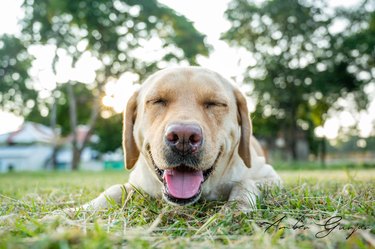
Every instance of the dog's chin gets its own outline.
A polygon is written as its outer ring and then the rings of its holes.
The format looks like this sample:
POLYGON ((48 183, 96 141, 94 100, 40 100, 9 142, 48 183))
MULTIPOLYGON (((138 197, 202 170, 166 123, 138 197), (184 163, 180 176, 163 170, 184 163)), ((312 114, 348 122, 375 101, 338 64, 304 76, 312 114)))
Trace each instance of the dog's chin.
POLYGON ((196 202, 200 199, 202 191, 202 187, 204 183, 210 176, 214 170, 222 150, 219 151, 217 156, 214 162, 211 167, 205 170, 200 170, 195 167, 187 165, 182 164, 174 167, 170 167, 167 169, 162 169, 156 165, 152 155, 151 150, 148 150, 148 153, 153 165, 156 175, 159 180, 163 185, 162 194, 165 201, 173 205, 183 206, 192 204, 196 202), (190 179, 190 183, 183 183, 186 179, 190 179), (173 180, 174 177, 180 178, 182 179, 173 180), (192 189, 182 189, 188 187, 192 189))

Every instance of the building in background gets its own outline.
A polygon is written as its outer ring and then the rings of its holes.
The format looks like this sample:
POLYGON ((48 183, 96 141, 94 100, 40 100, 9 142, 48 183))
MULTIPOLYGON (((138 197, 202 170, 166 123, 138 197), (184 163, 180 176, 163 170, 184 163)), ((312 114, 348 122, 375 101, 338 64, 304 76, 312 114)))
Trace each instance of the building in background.
POLYGON ((0 172, 17 171, 24 171, 22 170, 33 171, 40 170, 48 168, 53 151, 54 143, 54 134, 52 129, 43 125, 31 122, 25 122, 18 130, 8 133, 0 135, 0 172))
MULTIPOLYGON (((53 169, 52 160, 55 143, 57 147, 56 161, 58 170, 71 170, 72 149, 71 144, 71 135, 65 138, 57 137, 55 142, 55 135, 52 129, 44 125, 31 122, 25 122, 18 130, 8 133, 0 135, 0 173, 3 173, 13 171, 35 171, 53 169)), ((82 154, 80 169, 83 170, 103 170, 103 163, 97 159, 99 159, 99 153, 87 146, 84 150, 82 154)), ((83 126, 77 127, 78 142, 82 142, 85 132, 87 132, 87 128, 83 126)), ((98 139, 97 136, 93 135, 90 141, 96 143, 98 139)))

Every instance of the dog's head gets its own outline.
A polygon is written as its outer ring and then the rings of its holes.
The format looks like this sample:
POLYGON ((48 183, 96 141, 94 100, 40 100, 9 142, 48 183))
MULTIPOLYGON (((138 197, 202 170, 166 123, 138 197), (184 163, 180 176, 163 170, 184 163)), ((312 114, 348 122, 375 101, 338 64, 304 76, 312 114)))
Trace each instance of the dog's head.
POLYGON ((138 91, 129 100, 124 116, 123 144, 125 155, 126 168, 131 169, 135 164, 140 156, 144 157, 152 173, 164 186, 162 191, 165 199, 169 202, 180 205, 191 204, 199 199, 204 182, 214 173, 218 165, 228 165, 233 156, 240 156, 246 166, 250 168, 250 153, 249 142, 251 134, 251 126, 245 98, 240 91, 217 73, 198 67, 185 67, 163 70, 158 72, 149 77, 138 91))

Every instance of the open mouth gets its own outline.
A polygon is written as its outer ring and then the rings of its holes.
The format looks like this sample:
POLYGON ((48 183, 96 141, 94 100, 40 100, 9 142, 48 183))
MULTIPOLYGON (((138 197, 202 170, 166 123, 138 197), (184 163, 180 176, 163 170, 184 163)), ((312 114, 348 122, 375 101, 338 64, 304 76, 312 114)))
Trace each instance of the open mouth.
POLYGON ((213 165, 209 169, 202 171, 194 168, 187 165, 179 165, 179 166, 164 170, 159 168, 154 162, 151 152, 151 150, 147 150, 151 159, 158 177, 163 184, 164 188, 163 193, 164 198, 169 202, 173 204, 182 205, 186 205, 191 204, 197 201, 200 197, 202 189, 202 184, 206 181, 213 171, 218 160, 221 154, 221 149, 213 165))

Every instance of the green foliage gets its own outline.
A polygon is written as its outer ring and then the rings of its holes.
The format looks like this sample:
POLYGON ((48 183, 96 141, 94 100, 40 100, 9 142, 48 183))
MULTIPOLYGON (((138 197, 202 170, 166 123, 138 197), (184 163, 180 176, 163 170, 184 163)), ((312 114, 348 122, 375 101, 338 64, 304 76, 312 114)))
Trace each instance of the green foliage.
MULTIPOLYGON (((111 113, 111 116, 106 118, 99 116, 95 126, 95 133, 99 138, 99 143, 92 144, 91 147, 96 150, 103 153, 111 151, 113 152, 121 147, 122 141, 122 114, 116 114, 108 107, 102 109, 111 113)), ((62 84, 55 89, 53 94, 57 96, 56 111, 56 120, 62 136, 68 136, 71 132, 70 120, 66 117, 69 112, 69 104, 67 94, 67 84, 62 84)), ((77 97, 76 101, 79 108, 77 115, 80 123, 87 123, 90 118, 93 102, 95 98, 92 91, 88 89, 86 84, 78 83, 74 83, 73 88, 74 92, 77 97)), ((48 126, 50 122, 48 118, 41 116, 38 109, 34 109, 26 118, 27 120, 44 124, 48 126)), ((49 105, 45 108, 51 108, 49 105)))
POLYGON ((100 142, 94 145, 93 144, 93 148, 101 152, 106 152, 111 151, 113 152, 121 147, 122 143, 122 114, 115 114, 108 118, 99 118, 99 119, 96 125, 96 135, 99 135, 100 142))
POLYGON ((42 1, 25 1, 26 16, 23 22, 24 26, 23 31, 34 42, 45 44, 54 44, 59 48, 65 49, 77 60, 85 51, 89 51, 106 65, 101 72, 105 80, 109 76, 115 77, 126 71, 138 72, 143 77, 158 68, 157 61, 172 61, 177 62, 186 60, 192 64, 196 64, 196 56, 200 54, 207 55, 208 51, 203 35, 197 32, 193 26, 186 18, 177 14, 170 8, 160 5, 155 0, 141 1, 128 0, 124 1, 117 0, 107 1, 97 0, 93 1, 81 0, 60 1, 56 0, 42 1), (142 47, 153 38, 158 38, 161 42, 161 49, 167 50, 162 57, 148 62, 134 56, 133 51, 142 47), (85 42, 87 47, 83 50, 77 47, 78 42, 85 42))
POLYGON ((245 81, 254 83, 254 90, 262 116, 266 121, 254 118, 254 127, 277 120, 278 129, 268 129, 269 133, 264 135, 272 136, 281 131, 294 151, 296 130, 301 130, 301 123, 305 123, 304 132, 309 137, 312 148, 315 139, 312 135, 315 127, 323 124, 327 117, 327 112, 339 98, 354 94, 358 103, 358 108, 365 108, 367 103, 367 97, 363 90, 363 86, 370 81, 372 77, 362 78, 357 75, 362 72, 370 72, 374 67, 373 63, 374 43, 375 37, 372 23, 374 14, 367 12, 363 6, 349 10, 336 12, 341 14, 336 18, 326 10, 328 8, 325 1, 312 1, 286 0, 264 1, 260 5, 244 0, 233 0, 225 14, 232 26, 222 37, 234 46, 246 48, 257 62, 248 67, 245 76, 245 81), (339 20, 345 19, 351 24, 347 31, 339 33, 332 31, 334 24, 339 20))
POLYGON ((13 36, 3 35, 0 39, 0 110, 11 112, 20 115, 25 115, 36 105, 35 101, 37 94, 32 88, 29 78, 28 71, 31 64, 31 58, 27 52, 26 48, 19 39, 13 36))
MULTIPOLYGON (((57 88, 53 90, 50 97, 42 99, 37 97, 36 92, 32 91, 36 108, 25 114, 27 120, 50 124, 50 117, 45 114, 53 114, 52 108, 56 106, 57 127, 61 128, 63 136, 69 134, 72 130, 69 119, 74 118, 69 113, 69 105, 72 101, 67 93, 67 84, 72 84, 75 98, 77 102, 77 124, 93 123, 91 118, 96 116, 94 112, 102 112, 92 107, 104 96, 104 85, 110 80, 118 79, 125 72, 130 72, 138 74, 141 81, 151 73, 168 65, 177 63, 196 64, 196 55, 208 55, 209 49, 205 42, 205 37, 196 30, 191 22, 171 9, 153 0, 136 1, 132 0, 112 0, 108 1, 98 0, 70 0, 66 1, 52 0, 43 0, 39 1, 24 1, 23 6, 26 15, 21 22, 22 26, 22 33, 17 44, 25 49, 32 45, 52 45, 55 50, 52 69, 57 70, 56 65, 60 60, 62 54, 66 54, 72 58, 72 68, 81 57, 89 54, 99 60, 101 65, 96 72, 96 76, 93 84, 85 84, 69 81, 65 83, 58 83, 57 88), (144 58, 140 56, 148 56, 143 49, 150 44, 157 50, 155 58, 144 58)), ((94 133, 98 133, 101 139, 98 149, 102 151, 111 150, 120 145, 121 133, 115 133, 120 137, 115 137, 114 131, 120 131, 122 122, 118 122, 118 116, 105 120, 98 115, 100 120, 94 133), (113 131, 112 135, 107 133, 113 131)), ((24 64, 22 69, 16 67, 15 71, 24 70, 20 78, 20 83, 8 80, 12 75, 7 76, 7 80, 23 94, 29 93, 21 88, 28 77, 27 70, 31 66, 24 64)), ((1 50, 10 53, 22 50, 5 47, 1 50)), ((6 100, 11 97, 0 94, 1 99, 6 100)))
MULTIPOLYGON (((69 111, 69 106, 67 88, 67 84, 62 84, 57 86, 53 93, 55 97, 56 101, 56 120, 58 127, 61 131, 61 135, 65 136, 71 133, 71 129, 69 117, 68 115, 69 111)), ((77 115, 78 120, 82 123, 87 123, 90 118, 90 114, 95 96, 94 96, 92 91, 88 88, 86 84, 75 82, 77 83, 72 83, 74 93, 77 97, 76 96, 76 101, 79 108, 77 115)), ((42 116, 39 111, 39 109, 35 109, 25 118, 29 121, 50 125, 50 121, 48 116, 42 116)), ((40 105, 47 109, 51 112, 52 105, 49 103, 40 103, 40 105)))

